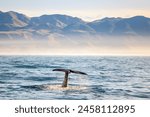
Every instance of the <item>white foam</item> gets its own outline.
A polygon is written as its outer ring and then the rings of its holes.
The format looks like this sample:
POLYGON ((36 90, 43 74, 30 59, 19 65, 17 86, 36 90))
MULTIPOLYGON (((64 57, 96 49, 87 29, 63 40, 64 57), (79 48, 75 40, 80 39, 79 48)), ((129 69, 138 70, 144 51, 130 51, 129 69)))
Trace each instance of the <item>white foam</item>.
POLYGON ((45 84, 44 89, 49 90, 83 90, 87 88, 84 86, 73 86, 63 87, 60 85, 46 85, 45 84))

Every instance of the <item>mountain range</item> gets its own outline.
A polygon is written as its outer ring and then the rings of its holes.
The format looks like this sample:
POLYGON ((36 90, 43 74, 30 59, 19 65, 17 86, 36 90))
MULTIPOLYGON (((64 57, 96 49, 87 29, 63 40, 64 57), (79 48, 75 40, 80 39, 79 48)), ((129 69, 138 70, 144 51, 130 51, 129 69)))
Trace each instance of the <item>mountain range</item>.
POLYGON ((107 35, 111 36, 115 35, 116 36, 126 36, 130 35, 137 36, 150 36, 150 18, 142 16, 136 16, 128 18, 119 18, 121 17, 115 18, 108 18, 108 17, 101 19, 89 22, 87 22, 77 17, 72 17, 72 16, 56 14, 52 15, 44 15, 37 17, 29 17, 23 14, 19 13, 13 11, 5 12, 0 11, 0 39, 18 39, 39 38, 37 39, 59 36, 64 37, 62 36, 77 35, 99 35, 103 36, 107 35))

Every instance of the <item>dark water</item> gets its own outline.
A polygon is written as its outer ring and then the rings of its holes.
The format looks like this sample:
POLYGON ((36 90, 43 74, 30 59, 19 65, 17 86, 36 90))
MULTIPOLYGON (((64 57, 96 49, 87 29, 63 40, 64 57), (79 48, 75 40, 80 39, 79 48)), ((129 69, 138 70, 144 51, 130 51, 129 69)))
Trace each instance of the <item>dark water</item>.
POLYGON ((76 57, 66 56, 59 56, 55 57, 49 56, 1 56, 0 59, 0 99, 61 99, 65 99, 74 100, 79 99, 87 100, 92 99, 96 100, 111 99, 150 99, 150 57, 96 57, 80 56, 76 57), (75 70, 80 70, 88 74, 88 76, 77 75, 75 74, 70 74, 69 87, 65 89, 60 87, 63 80, 64 74, 59 72, 51 71, 55 68, 67 68, 75 70))

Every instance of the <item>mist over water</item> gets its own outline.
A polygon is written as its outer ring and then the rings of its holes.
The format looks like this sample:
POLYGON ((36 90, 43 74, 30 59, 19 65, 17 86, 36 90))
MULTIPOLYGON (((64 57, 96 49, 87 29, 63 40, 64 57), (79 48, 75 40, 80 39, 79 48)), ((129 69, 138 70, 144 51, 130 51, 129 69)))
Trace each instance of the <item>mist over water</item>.
POLYGON ((150 99, 150 57, 115 57, 107 56, 109 57, 103 56, 0 56, 0 99, 41 99, 43 100, 48 99, 52 100, 57 99, 66 99, 70 100, 75 99, 79 100, 83 99, 88 100, 92 99, 96 100, 111 99, 150 99), (61 85, 64 77, 64 73, 51 71, 56 68, 67 68, 75 70, 79 70, 88 74, 88 76, 84 76, 75 74, 69 74, 69 86, 66 88, 62 88, 61 85))
POLYGON ((54 37, 50 37, 47 39, 21 39, 17 39, 7 40, 9 39, 0 40, 0 54, 3 55, 150 55, 150 40, 148 37, 128 36, 101 36, 97 35, 91 36, 93 35, 87 35, 89 36, 81 35, 83 36, 78 36, 54 37))

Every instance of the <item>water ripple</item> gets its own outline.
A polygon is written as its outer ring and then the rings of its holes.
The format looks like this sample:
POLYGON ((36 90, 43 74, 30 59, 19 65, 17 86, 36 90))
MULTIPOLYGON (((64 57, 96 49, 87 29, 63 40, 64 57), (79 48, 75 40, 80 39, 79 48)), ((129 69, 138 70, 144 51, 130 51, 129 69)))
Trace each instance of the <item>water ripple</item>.
POLYGON ((96 56, 94 57, 84 56, 27 56, 0 56, 0 99, 70 99, 68 100, 76 99, 74 100, 83 99, 87 100, 90 99, 124 99, 150 99, 150 57, 106 57, 96 56), (76 70, 80 70, 87 73, 89 77, 84 77, 79 75, 73 74, 69 74, 69 87, 65 89, 61 88, 61 85, 63 81, 64 73, 55 72, 51 71, 56 68, 67 68, 76 70))

